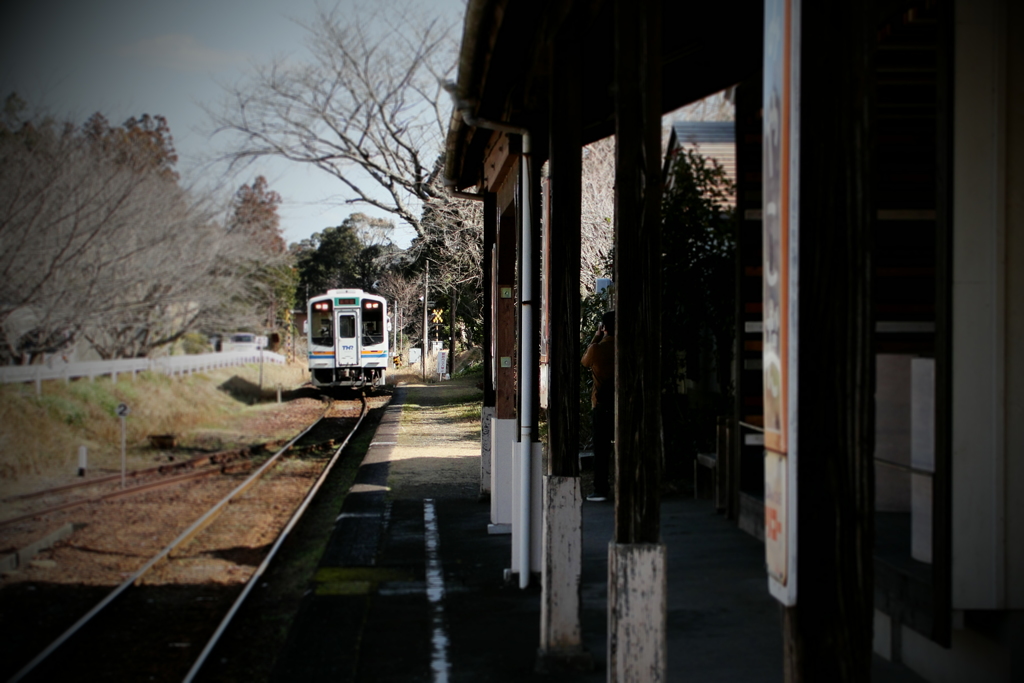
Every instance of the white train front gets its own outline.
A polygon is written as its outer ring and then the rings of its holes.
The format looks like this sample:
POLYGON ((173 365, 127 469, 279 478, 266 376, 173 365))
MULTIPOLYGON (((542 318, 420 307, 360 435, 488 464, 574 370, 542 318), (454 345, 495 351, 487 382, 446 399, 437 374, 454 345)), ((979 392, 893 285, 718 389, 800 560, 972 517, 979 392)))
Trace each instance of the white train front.
POLYGON ((312 382, 316 386, 361 387, 366 386, 375 387, 384 385, 388 358, 388 332, 390 328, 386 299, 357 289, 333 289, 324 294, 310 299, 308 303, 307 329, 309 364, 312 382))

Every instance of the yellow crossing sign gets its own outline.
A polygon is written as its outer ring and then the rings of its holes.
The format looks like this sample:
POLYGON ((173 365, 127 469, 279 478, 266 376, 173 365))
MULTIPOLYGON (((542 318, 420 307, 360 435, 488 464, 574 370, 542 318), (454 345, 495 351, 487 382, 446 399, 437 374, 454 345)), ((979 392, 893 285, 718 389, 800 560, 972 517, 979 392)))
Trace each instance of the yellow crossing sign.
POLYGON ((432 309, 432 324, 442 324, 442 317, 443 309, 432 309))

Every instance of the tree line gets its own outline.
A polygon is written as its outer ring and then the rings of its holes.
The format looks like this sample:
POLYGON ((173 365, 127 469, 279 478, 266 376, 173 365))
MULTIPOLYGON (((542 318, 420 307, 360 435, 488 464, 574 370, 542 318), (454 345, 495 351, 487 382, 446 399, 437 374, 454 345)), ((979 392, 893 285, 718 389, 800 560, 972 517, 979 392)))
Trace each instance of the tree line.
MULTIPOLYGON (((6 97, 0 122, 0 359, 5 364, 30 362, 47 354, 66 353, 81 341, 87 343, 103 358, 139 357, 174 342, 193 331, 252 324, 273 296, 272 270, 283 267, 285 252, 271 239, 253 240, 253 233, 277 229, 238 221, 239 214, 224 222, 213 199, 182 186, 175 168, 177 157, 167 121, 163 117, 144 115, 113 126, 98 112, 81 125, 47 116, 28 114, 28 104, 14 94, 6 97)), ((242 213, 246 199, 240 198, 233 208, 242 213)))
MULTIPOLYGON (((283 159, 315 168, 338 181, 345 207, 370 206, 390 217, 384 219, 353 211, 342 221, 286 248, 277 212, 282 199, 261 176, 240 188, 228 205, 181 182, 169 124, 163 117, 144 115, 114 126, 98 113, 81 125, 27 113, 27 105, 12 94, 5 102, 0 131, 0 363, 28 363, 86 342, 105 358, 146 356, 193 333, 213 334, 239 330, 288 332, 291 311, 311 296, 335 287, 356 287, 382 294, 407 313, 408 333, 417 341, 422 338, 422 316, 408 313, 420 306, 425 271, 430 267, 430 299, 446 311, 444 334, 449 342, 480 343, 482 334, 482 205, 450 196, 443 179, 443 148, 452 106, 444 84, 456 74, 459 18, 429 16, 422 7, 397 2, 359 5, 344 14, 323 10, 306 26, 308 53, 253 68, 249 79, 227 88, 223 104, 207 108, 217 133, 229 143, 224 159, 235 173, 264 158, 283 159), (391 241, 396 220, 416 233, 410 247, 401 250, 391 241)), ((610 208, 606 174, 614 146, 607 142, 585 151, 584 280, 590 283, 610 249, 610 208)))

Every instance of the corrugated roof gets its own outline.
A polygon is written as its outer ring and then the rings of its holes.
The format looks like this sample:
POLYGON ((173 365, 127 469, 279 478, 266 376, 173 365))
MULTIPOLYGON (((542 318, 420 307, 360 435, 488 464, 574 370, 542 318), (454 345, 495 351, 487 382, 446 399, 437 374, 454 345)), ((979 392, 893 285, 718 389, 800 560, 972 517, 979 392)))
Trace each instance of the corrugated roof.
POLYGON ((681 143, 695 143, 699 144, 710 143, 733 143, 735 139, 735 123, 731 121, 678 121, 673 124, 673 131, 677 140, 681 143))
MULTIPOLYGON (((735 122, 685 121, 673 123, 668 153, 677 148, 696 148, 702 156, 713 159, 722 165, 728 177, 735 183, 737 179, 735 142, 735 122)), ((726 206, 735 206, 735 197, 723 202, 726 206)))

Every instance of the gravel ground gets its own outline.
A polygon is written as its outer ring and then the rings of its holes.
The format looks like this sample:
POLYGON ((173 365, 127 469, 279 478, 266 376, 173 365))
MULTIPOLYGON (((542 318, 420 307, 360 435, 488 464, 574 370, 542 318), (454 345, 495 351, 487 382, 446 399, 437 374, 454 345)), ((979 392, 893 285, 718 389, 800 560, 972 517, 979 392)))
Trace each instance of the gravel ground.
MULTIPOLYGON (((4 679, 15 671, 14 665, 41 649, 111 589, 122 582, 202 512, 240 482, 246 473, 228 476, 217 475, 195 482, 58 513, 24 526, 0 528, 0 555, 69 522, 82 526, 68 538, 38 555, 29 565, 0 576, 0 629, 9 634, 20 626, 22 633, 0 645, 0 659, 11 662, 0 669, 4 679)), ((210 591, 237 591, 251 574, 329 453, 292 456, 260 488, 248 493, 205 532, 144 578, 143 590, 157 602, 214 601, 210 591), (171 589, 167 595, 148 592, 171 589)), ((475 498, 479 491, 479 391, 470 381, 424 387, 408 384, 399 437, 402 455, 390 462, 390 498, 446 497, 475 498), (449 418, 443 433, 436 432, 436 412, 440 410, 449 418)), ((296 568, 314 567, 347 485, 340 481, 332 484, 320 511, 312 508, 307 530, 299 529, 291 551, 300 555, 268 573, 263 586, 238 616, 248 623, 243 633, 228 634, 218 652, 233 660, 247 662, 226 680, 258 680, 268 669, 310 577, 296 568)), ((282 434, 294 434, 322 409, 314 398, 299 398, 279 406, 269 406, 236 430, 250 443, 282 438, 282 434)), ((165 674, 146 675, 142 680, 181 680, 178 660, 187 661, 201 638, 197 636, 171 644, 182 652, 167 652, 165 674)), ((354 413, 337 406, 312 439, 319 442, 334 437, 354 413)), ((341 479, 352 477, 372 434, 370 430, 342 465, 341 479)), ((383 408, 391 397, 383 395, 369 399, 370 408, 383 408)))
MULTIPOLYGON (((42 552, 26 566, 1 574, 0 588, 21 581, 43 581, 53 583, 116 586, 174 538, 200 514, 233 489, 248 473, 242 472, 233 475, 208 477, 166 488, 53 513, 0 529, 0 555, 17 551, 70 523, 80 528, 53 548, 42 552)), ((260 414, 240 426, 240 435, 251 434, 252 444, 297 433, 323 412, 323 404, 313 399, 300 399, 283 405, 280 410, 260 414)), ((27 501, 4 502, 3 518, 9 518, 86 495, 93 496, 117 490, 119 481, 70 494, 27 501)), ((287 479, 275 475, 274 486, 265 493, 278 507, 294 497, 294 486, 279 485, 278 478, 287 484, 287 479)), ((286 463, 284 473, 313 472, 317 466, 299 461, 286 463)), ((76 483, 71 477, 55 484, 76 483)), ((179 454, 178 460, 186 459, 195 454, 179 454)), ((97 471, 94 476, 110 474, 97 471)))
MULTIPOLYGON (((204 512, 248 476, 248 471, 229 475, 217 475, 132 496, 79 507, 0 528, 0 556, 36 540, 65 525, 73 524, 77 530, 24 565, 0 575, 0 630, 9 635, 0 644, 0 675, 5 679, 103 597, 132 574, 204 512)), ((208 599, 192 592, 216 591, 218 587, 234 592, 247 581, 334 449, 321 447, 292 453, 257 486, 247 492, 203 532, 142 578, 143 591, 168 587, 182 604, 208 599)), ((295 435, 323 411, 322 402, 305 397, 260 413, 238 429, 256 441, 295 435)), ((340 440, 360 410, 338 402, 323 426, 308 436, 314 441, 340 440)), ((168 680, 180 680, 179 671, 168 675, 168 680)), ((4 518, 14 514, 5 503, 4 518)), ((265 455, 252 458, 257 465, 265 455)))

